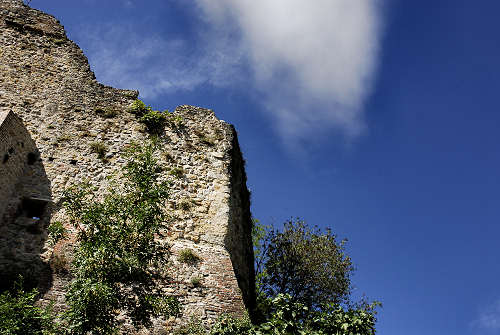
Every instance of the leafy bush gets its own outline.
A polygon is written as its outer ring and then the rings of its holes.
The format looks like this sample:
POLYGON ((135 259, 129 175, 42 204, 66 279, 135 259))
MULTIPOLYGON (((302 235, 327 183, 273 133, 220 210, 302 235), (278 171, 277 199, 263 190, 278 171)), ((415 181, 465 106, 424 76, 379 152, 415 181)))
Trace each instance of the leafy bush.
POLYGON ((179 262, 184 263, 191 265, 198 263, 201 259, 192 249, 184 249, 179 252, 178 258, 177 258, 179 262))
POLYGON ((184 122, 183 118, 179 115, 178 115, 170 113, 169 112, 168 123, 171 127, 178 128, 180 128, 184 126, 184 122))
POLYGON ((92 142, 90 145, 92 152, 96 153, 99 159, 104 159, 106 154, 108 150, 107 146, 103 143, 99 142, 92 142))
POLYGON ((158 132, 164 129, 165 125, 167 121, 167 116, 163 113, 159 111, 151 110, 142 115, 139 120, 141 123, 145 124, 149 132, 158 132))
POLYGON ((62 222, 58 221, 53 221, 48 227, 48 231, 49 243, 53 245, 54 245, 60 240, 65 238, 67 234, 67 230, 63 226, 62 222))
POLYGON ((207 335, 207 331, 206 330, 199 319, 192 318, 189 323, 186 324, 182 326, 175 330, 173 334, 176 335, 207 335))
POLYGON ((345 240, 338 242, 337 237, 328 229, 325 233, 317 228, 311 228, 302 220, 291 221, 286 222, 282 231, 273 230, 255 220, 252 231, 256 264, 256 281, 258 306, 254 316, 261 324, 254 327, 249 334, 267 335, 304 334, 318 335, 337 334, 370 335, 375 334, 376 313, 375 308, 381 304, 377 302, 370 303, 363 301, 353 304, 350 299, 350 277, 353 271, 352 261, 344 251, 345 240))
POLYGON ((212 327, 210 331, 210 335, 233 335, 250 334, 250 331, 253 327, 247 314, 242 318, 235 318, 234 316, 227 314, 221 314, 218 318, 215 323, 212 327))
POLYGON ((199 277, 194 277, 192 278, 191 279, 191 284, 195 287, 200 287, 201 285, 201 281, 203 280, 199 277))
POLYGON ((338 304, 328 304, 319 309, 310 309, 305 305, 299 302, 295 302, 290 295, 279 294, 274 298, 269 300, 269 304, 273 306, 273 313, 266 322, 254 327, 250 334, 265 335, 279 335, 300 334, 319 335, 336 334, 371 335, 375 334, 375 307, 380 304, 376 302, 370 305, 364 305, 357 308, 344 308, 338 304))
POLYGON ((137 116, 137 117, 141 117, 146 113, 149 111, 151 111, 151 107, 150 106, 146 106, 141 100, 138 99, 134 101, 129 108, 129 112, 137 116))
POLYGON ((179 128, 183 126, 183 118, 179 115, 175 115, 170 113, 166 110, 162 112, 155 110, 150 106, 145 105, 141 100, 137 99, 131 105, 128 110, 129 112, 133 114, 138 118, 140 122, 144 124, 149 132, 156 133, 162 131, 167 124, 172 127, 179 128))
POLYGON ((182 178, 184 175, 184 171, 183 169, 179 167, 174 167, 176 168, 172 168, 169 172, 170 175, 172 175, 177 178, 182 178))
POLYGON ((57 326, 50 308, 43 308, 34 305, 39 292, 35 288, 27 293, 22 287, 22 280, 18 280, 15 284, 13 292, 6 291, 0 294, 0 334, 17 335, 42 335, 58 334, 57 326))
POLYGON ((71 283, 66 298, 70 308, 65 317, 73 334, 84 334, 91 332, 98 334, 111 334, 115 332, 117 324, 117 310, 123 310, 136 325, 150 325, 152 315, 176 315, 179 311, 178 301, 171 297, 164 297, 155 288, 154 277, 166 264, 169 248, 154 240, 162 230, 168 228, 164 205, 168 197, 168 183, 159 180, 161 170, 154 156, 157 145, 152 142, 142 147, 133 145, 127 156, 128 161, 124 169, 124 179, 120 181, 121 186, 112 189, 99 201, 89 185, 80 185, 65 191, 65 207, 77 232, 78 245, 74 253, 73 267, 75 280, 71 283), (133 287, 133 292, 124 292, 123 287, 133 287))

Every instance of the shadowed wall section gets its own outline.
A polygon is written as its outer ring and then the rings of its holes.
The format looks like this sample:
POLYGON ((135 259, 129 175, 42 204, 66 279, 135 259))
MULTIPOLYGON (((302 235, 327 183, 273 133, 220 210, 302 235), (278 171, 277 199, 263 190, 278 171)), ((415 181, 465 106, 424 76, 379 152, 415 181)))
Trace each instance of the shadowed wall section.
POLYGON ((50 183, 48 179, 37 148, 21 119, 12 112, 0 111, 0 246, 0 288, 8 287, 21 273, 25 279, 25 283, 29 286, 36 286, 44 292, 50 287, 51 276, 49 264, 43 261, 41 257, 47 236, 46 229, 50 221, 51 212, 53 207, 50 183))

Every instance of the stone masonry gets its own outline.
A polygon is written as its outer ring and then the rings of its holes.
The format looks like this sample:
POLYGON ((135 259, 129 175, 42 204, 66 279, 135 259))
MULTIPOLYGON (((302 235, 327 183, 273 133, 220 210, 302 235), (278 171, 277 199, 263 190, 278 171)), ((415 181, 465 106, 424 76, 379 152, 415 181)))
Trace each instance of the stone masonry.
MULTIPOLYGON (((42 302, 54 301, 56 308, 64 309, 65 287, 72 277, 64 268, 70 266, 72 242, 64 241, 52 246, 47 241, 47 228, 50 222, 61 221, 71 230, 61 206, 62 190, 87 180, 103 192, 108 186, 108 176, 119 174, 125 161, 122 154, 132 142, 144 142, 149 136, 145 129, 127 109, 138 96, 138 91, 114 89, 98 83, 83 53, 76 44, 67 38, 64 29, 54 17, 28 7, 20 0, 0 0, 0 289, 8 284, 17 273, 24 273, 43 293, 42 302), (100 159, 92 149, 92 142, 106 147, 105 157, 100 159)), ((183 321, 194 315, 209 323, 223 312, 241 315, 246 308, 252 309, 255 302, 250 208, 244 164, 234 127, 218 119, 211 110, 184 105, 177 108, 174 113, 183 119, 182 130, 167 127, 160 139, 162 150, 160 161, 166 172, 175 168, 183 174, 175 177, 167 172, 164 177, 172 181, 171 196, 167 206, 173 218, 168 240, 173 254, 170 259, 172 270, 162 285, 163 292, 178 297, 184 307, 183 321), (177 259, 178 251, 191 249, 202 258, 197 265, 182 264, 177 259), (200 283, 194 286, 194 278, 200 283)), ((168 320, 158 319, 148 333, 166 333, 168 320)), ((123 332, 136 332, 124 323, 123 332)))

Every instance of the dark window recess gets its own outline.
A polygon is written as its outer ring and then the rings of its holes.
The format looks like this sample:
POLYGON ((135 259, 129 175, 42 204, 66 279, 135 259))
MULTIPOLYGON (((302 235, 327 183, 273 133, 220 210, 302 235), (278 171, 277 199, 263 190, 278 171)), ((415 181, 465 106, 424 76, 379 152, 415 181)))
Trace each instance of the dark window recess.
POLYGON ((7 161, 8 161, 10 157, 9 154, 5 154, 3 158, 3 164, 7 163, 7 161))
POLYGON ((21 209, 25 216, 30 218, 41 219, 44 213, 49 200, 44 199, 32 198, 23 198, 21 205, 21 209))
POLYGON ((49 161, 51 162, 55 160, 55 158, 53 157, 49 157, 48 160, 49 161))
POLYGON ((70 159, 70 164, 75 165, 76 165, 77 161, 78 160, 73 159, 71 161, 70 159))
POLYGON ((14 153, 14 149, 12 148, 11 147, 8 151, 8 153, 12 155, 14 153))
POLYGON ((28 165, 32 165, 37 161, 38 157, 38 155, 32 152, 28 153, 27 157, 27 161, 28 165))

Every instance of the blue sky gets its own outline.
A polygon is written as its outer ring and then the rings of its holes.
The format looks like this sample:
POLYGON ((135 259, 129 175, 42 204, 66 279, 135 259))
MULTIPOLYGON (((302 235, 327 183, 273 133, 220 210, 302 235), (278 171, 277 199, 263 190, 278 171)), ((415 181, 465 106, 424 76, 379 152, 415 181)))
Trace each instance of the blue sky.
POLYGON ((339 236, 349 238, 348 250, 358 268, 353 279, 357 293, 382 301, 377 333, 385 335, 500 334, 499 238, 500 196, 500 116, 498 109, 500 42, 499 1, 469 1, 323 0, 311 1, 289 0, 219 0, 83 1, 33 0, 31 5, 58 17, 71 37, 84 50, 99 81, 113 86, 140 90, 142 99, 156 108, 173 110, 179 104, 192 104, 214 109, 218 117, 236 125, 247 165, 248 185, 252 192, 252 214, 263 222, 279 225, 288 218, 300 216, 313 225, 332 228, 339 236))

